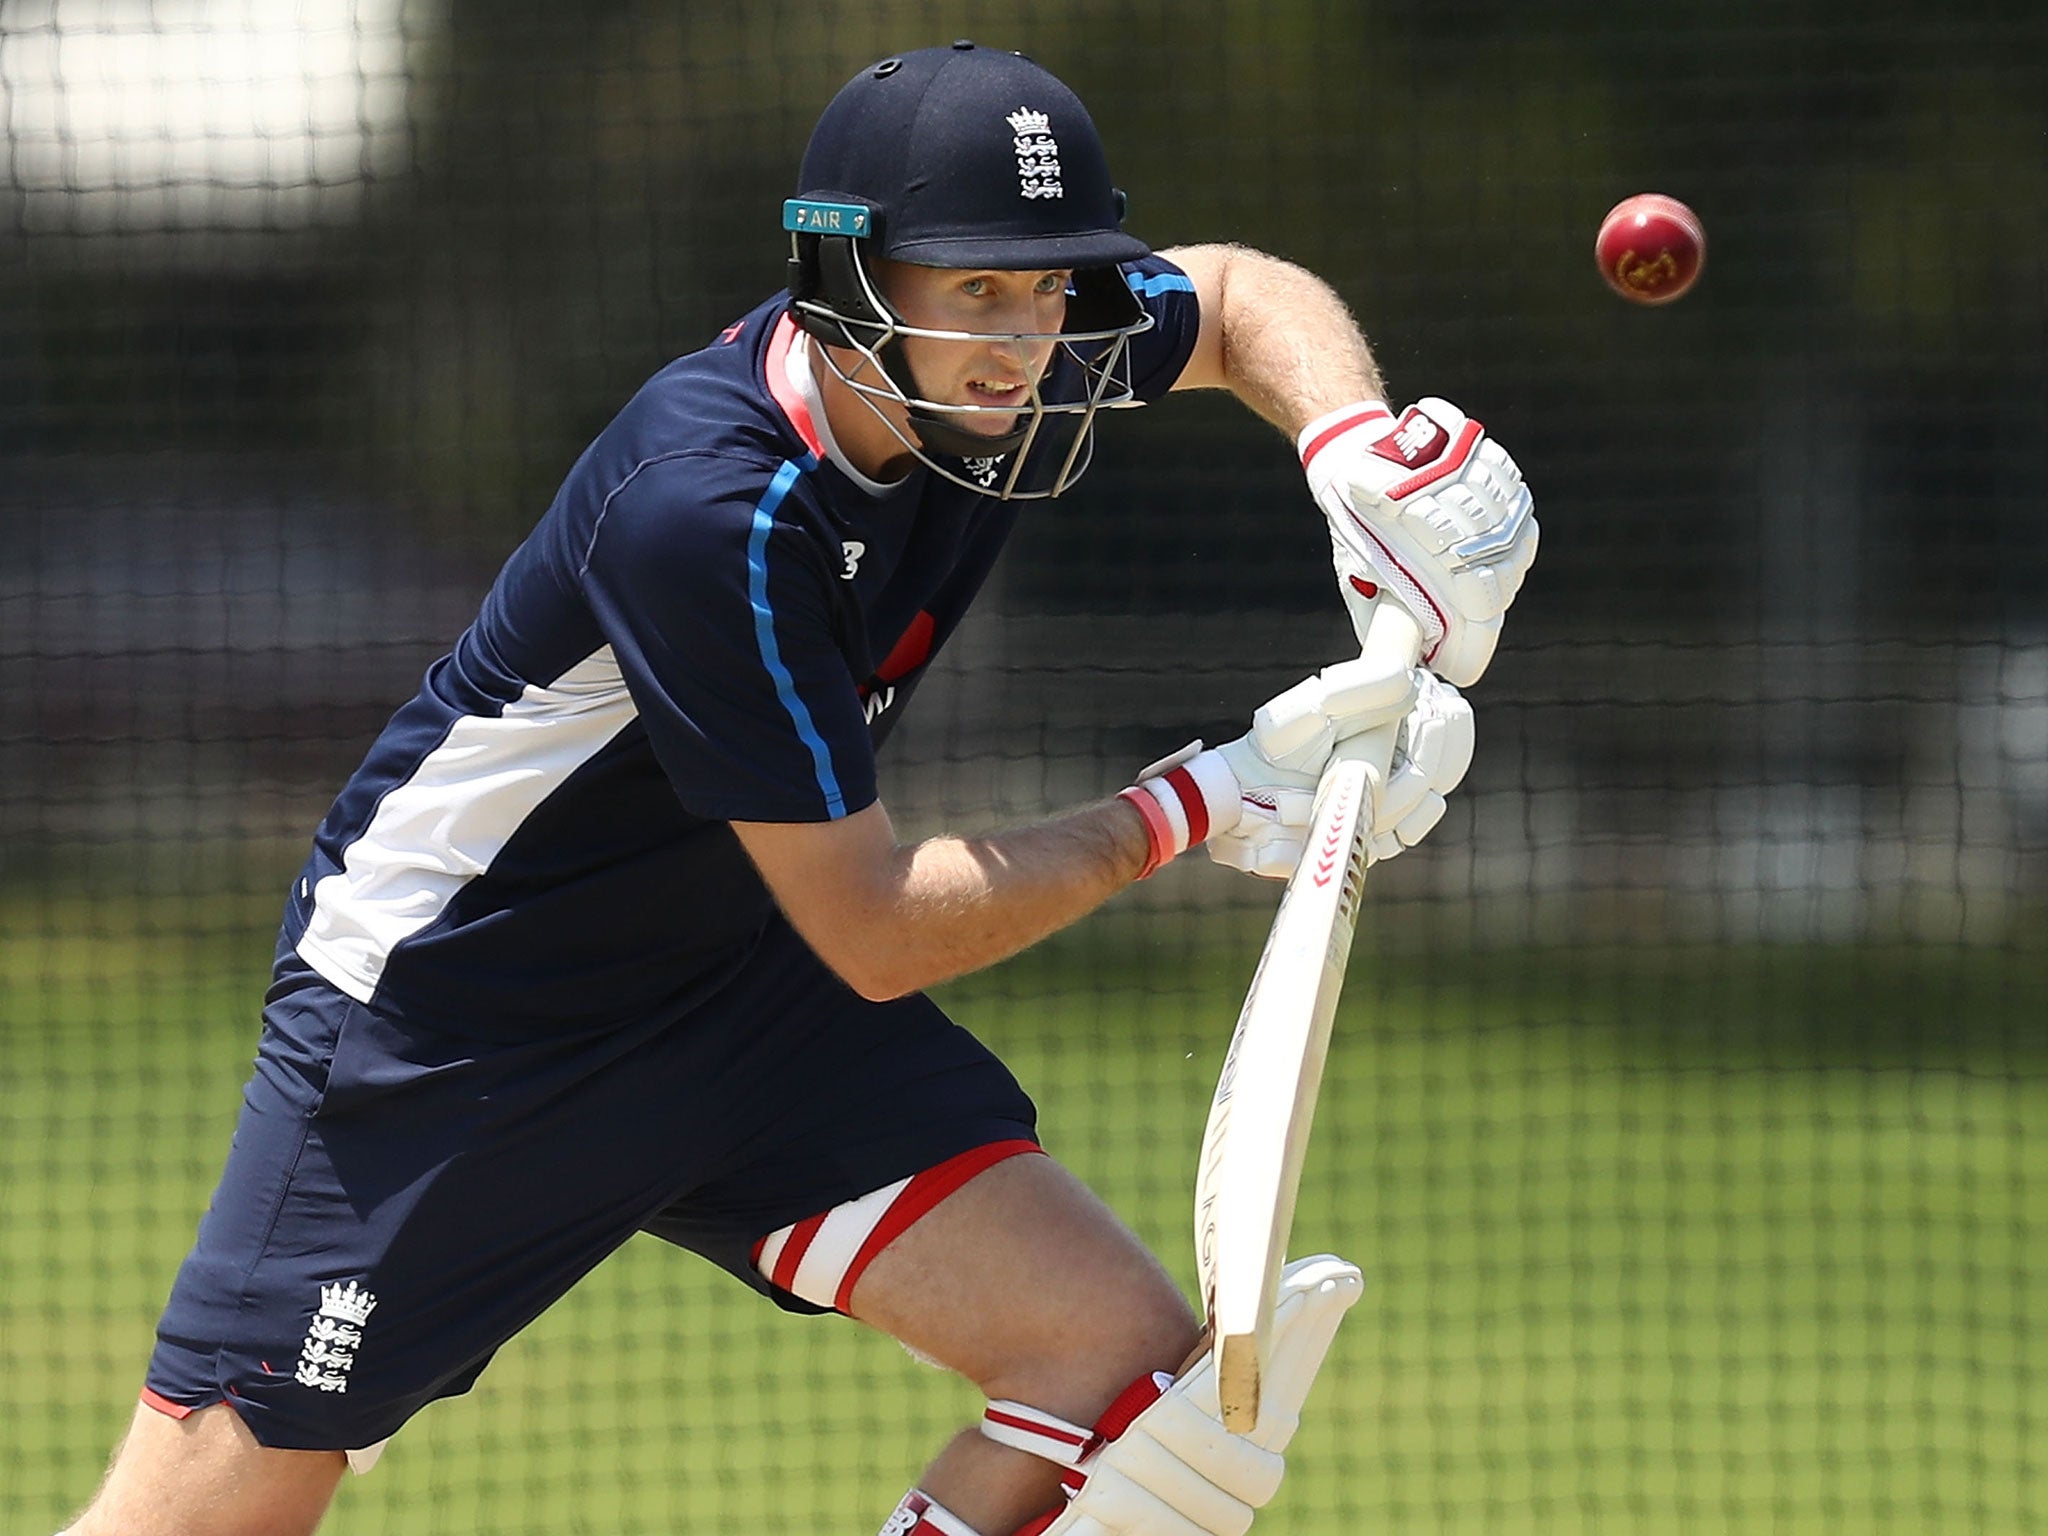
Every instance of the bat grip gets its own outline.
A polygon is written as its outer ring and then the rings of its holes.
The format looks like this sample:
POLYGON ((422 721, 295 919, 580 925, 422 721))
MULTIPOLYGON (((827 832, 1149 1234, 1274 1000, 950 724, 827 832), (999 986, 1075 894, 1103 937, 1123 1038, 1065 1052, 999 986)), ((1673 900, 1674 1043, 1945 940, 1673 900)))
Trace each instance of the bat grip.
MULTIPOLYGON (((1419 624, 1400 603, 1383 595, 1377 599, 1362 645, 1362 656, 1380 663, 1389 671, 1415 666, 1420 657, 1423 637, 1419 624)), ((1332 763, 1342 760, 1364 760, 1377 770, 1381 785, 1386 782, 1401 723, 1396 722, 1353 736, 1338 744, 1332 755, 1332 763)))

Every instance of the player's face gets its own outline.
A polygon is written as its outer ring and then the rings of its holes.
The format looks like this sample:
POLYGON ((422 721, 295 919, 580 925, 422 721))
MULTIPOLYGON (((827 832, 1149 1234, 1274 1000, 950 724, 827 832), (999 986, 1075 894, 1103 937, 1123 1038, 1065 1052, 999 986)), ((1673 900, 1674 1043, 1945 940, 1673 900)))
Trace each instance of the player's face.
POLYGON ((1056 344, 1053 340, 1022 342, 1012 339, 1019 334, 1056 335, 1064 325, 1070 270, 1013 271, 930 268, 887 261, 876 275, 885 295, 908 325, 922 329, 958 331, 988 338, 980 341, 946 341, 914 336, 903 338, 905 357, 920 393, 937 404, 978 406, 992 412, 955 418, 966 429, 998 436, 1014 427, 1015 413, 1027 407, 1031 387, 1043 375, 1056 344))

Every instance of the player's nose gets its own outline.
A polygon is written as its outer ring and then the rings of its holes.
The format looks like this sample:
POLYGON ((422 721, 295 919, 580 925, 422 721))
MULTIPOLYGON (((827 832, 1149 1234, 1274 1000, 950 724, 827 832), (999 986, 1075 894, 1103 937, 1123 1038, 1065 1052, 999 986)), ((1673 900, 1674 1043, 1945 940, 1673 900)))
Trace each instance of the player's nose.
POLYGON ((991 361, 1009 372, 1022 373, 1026 370, 1027 352, 1026 344, 1016 335, 1003 335, 990 338, 988 345, 988 351, 991 361))

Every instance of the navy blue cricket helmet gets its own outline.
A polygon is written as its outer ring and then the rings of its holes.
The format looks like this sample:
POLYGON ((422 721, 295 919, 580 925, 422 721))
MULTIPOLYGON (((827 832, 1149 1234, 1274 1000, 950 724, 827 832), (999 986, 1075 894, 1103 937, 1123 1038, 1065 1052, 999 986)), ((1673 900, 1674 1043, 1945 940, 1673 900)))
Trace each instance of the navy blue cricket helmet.
POLYGON ((1117 264, 1150 254, 1146 244, 1121 230, 1124 196, 1113 186, 1099 135, 1079 97, 1049 72, 1021 55, 962 42, 886 58, 855 75, 823 111, 802 161, 798 195, 785 203, 793 313, 807 332, 831 346, 855 349, 872 365, 859 380, 831 365, 872 409, 890 400, 909 412, 910 433, 890 425, 913 455, 945 477, 994 496, 1056 496, 1076 480, 1092 455, 1092 425, 1096 410, 1134 403, 1128 371, 1128 339, 1152 324, 1117 264), (868 253, 919 266, 1000 270, 1073 270, 1065 327, 1056 337, 1012 335, 1020 343, 1055 341, 1055 356, 1012 429, 998 436, 970 430, 966 417, 1009 413, 924 399, 902 353, 904 335, 957 341, 987 338, 911 327, 893 310, 875 281, 868 253))

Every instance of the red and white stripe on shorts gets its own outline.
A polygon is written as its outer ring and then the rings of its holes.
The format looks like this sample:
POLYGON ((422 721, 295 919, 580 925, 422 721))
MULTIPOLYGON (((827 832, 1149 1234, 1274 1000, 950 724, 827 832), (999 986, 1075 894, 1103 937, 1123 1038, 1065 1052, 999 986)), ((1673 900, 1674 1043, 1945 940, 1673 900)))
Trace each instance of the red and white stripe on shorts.
POLYGON ((817 1305, 845 1312, 854 1287, 875 1255, 954 1191, 996 1163, 1015 1155, 1040 1153, 1043 1149, 1030 1140, 1012 1139, 982 1145, 948 1159, 931 1168, 772 1233, 755 1244, 751 1256, 755 1269, 778 1287, 817 1305))

